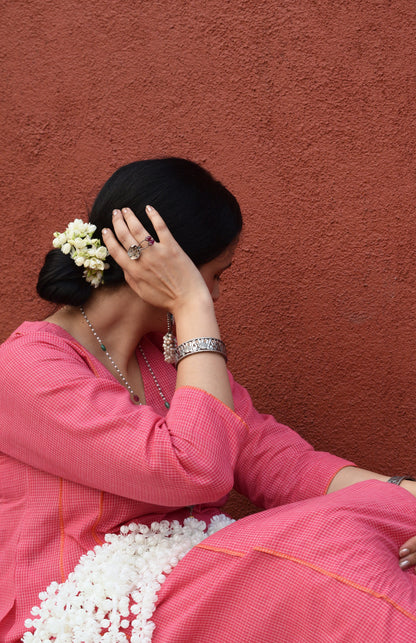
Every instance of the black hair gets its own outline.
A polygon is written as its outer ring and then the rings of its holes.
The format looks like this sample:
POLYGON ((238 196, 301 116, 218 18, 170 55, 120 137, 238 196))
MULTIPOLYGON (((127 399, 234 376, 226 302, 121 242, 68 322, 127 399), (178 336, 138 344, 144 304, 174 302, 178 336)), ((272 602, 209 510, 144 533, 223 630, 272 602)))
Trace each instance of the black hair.
MULTIPOLYGON (((101 229, 112 228, 112 210, 126 207, 130 208, 148 231, 157 241, 157 236, 145 212, 145 205, 151 204, 161 215, 175 239, 195 264, 199 267, 220 255, 238 236, 242 228, 242 219, 239 205, 235 197, 206 170, 195 163, 182 158, 171 157, 133 162, 118 169, 103 186, 93 205, 89 219, 97 228, 94 237, 101 239, 101 229)), ((60 249, 53 249, 47 254, 38 278, 37 291, 42 298, 58 304, 81 305, 87 301, 93 288, 83 277, 83 268, 77 266, 69 256, 62 253, 60 249)), ((111 265, 104 273, 104 285, 125 283, 123 271, 109 256, 106 261, 111 265)))

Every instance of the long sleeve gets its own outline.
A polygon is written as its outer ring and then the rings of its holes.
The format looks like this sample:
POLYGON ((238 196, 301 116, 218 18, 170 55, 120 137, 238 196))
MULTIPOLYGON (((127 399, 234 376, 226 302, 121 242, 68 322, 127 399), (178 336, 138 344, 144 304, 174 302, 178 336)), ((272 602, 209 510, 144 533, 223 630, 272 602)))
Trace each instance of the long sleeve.
MULTIPOLYGON (((85 486, 146 503, 173 507, 215 501, 227 494, 234 486, 256 504, 266 508, 323 494, 330 481, 339 469, 352 463, 327 453, 317 452, 295 432, 268 416, 257 413, 246 390, 231 379, 235 408, 235 413, 214 397, 198 389, 185 387, 173 392, 175 375, 172 369, 172 404, 166 415, 157 412, 152 406, 132 404, 126 391, 102 365, 98 378, 91 362, 93 358, 63 330, 44 323, 25 324, 2 345, 0 352, 0 451, 34 468, 85 486)), ((153 367, 167 370, 162 361, 153 367)), ((163 359, 155 350, 154 359, 163 359)))
POLYGON ((61 334, 38 331, 17 333, 1 347, 0 401, 1 417, 0 450, 19 461, 56 476, 117 495, 157 505, 176 506, 214 501, 228 493, 234 484, 233 469, 247 428, 241 419, 215 398, 200 390, 186 387, 175 391, 167 414, 164 418, 147 405, 137 406, 132 404, 126 391, 111 375, 96 377, 87 363, 81 347, 61 334))
POLYGON ((249 498, 257 506, 268 508, 317 496, 324 494, 333 477, 340 469, 353 463, 328 453, 317 451, 294 431, 288 427, 279 423, 271 416, 258 413, 254 407, 248 392, 231 378, 236 413, 246 422, 248 429, 235 468, 235 486, 238 491, 249 498))

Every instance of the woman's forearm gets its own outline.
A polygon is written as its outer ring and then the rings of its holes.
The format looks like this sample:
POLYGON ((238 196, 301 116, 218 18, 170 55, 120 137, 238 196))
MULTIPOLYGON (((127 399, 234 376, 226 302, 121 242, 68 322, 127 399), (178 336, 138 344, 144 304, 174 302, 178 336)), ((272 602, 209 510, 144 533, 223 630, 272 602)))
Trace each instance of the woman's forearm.
MULTIPOLYGON (((348 466, 341 469, 335 476, 329 485, 327 493, 333 492, 359 482, 373 479, 387 482, 390 476, 380 474, 356 467, 348 466)), ((407 480, 403 480, 400 486, 407 490, 416 497, 416 482, 407 480)))
MULTIPOLYGON (((230 384, 224 357, 218 353, 208 352, 200 352, 189 355, 178 363, 177 388, 184 386, 192 386, 204 390, 213 395, 232 409, 234 408, 230 384)), ((210 337, 220 339, 220 334, 214 310, 212 298, 207 291, 207 296, 203 296, 180 309, 174 311, 178 344, 199 337, 210 337)))

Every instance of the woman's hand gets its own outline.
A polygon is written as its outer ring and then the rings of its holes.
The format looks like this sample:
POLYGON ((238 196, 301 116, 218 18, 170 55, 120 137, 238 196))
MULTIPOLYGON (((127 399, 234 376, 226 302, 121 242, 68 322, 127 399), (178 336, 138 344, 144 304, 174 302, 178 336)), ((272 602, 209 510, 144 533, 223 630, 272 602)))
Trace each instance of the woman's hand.
POLYGON ((405 542, 400 549, 399 554, 400 560, 399 564, 402 569, 406 569, 409 567, 416 565, 416 535, 405 542))
MULTIPOLYGON (((188 340, 199 337, 220 338, 212 297, 200 272, 172 236, 163 220, 154 208, 147 206, 146 210, 160 241, 143 248, 138 260, 131 260, 126 252, 131 246, 138 245, 145 241, 148 233, 129 208, 113 211, 113 223, 116 236, 109 230, 103 230, 103 239, 111 255, 123 270, 127 283, 145 302, 173 313, 175 317, 177 340, 179 344, 188 340)), ((188 356, 178 364, 177 387, 190 386, 202 389, 216 397, 232 409, 233 401, 230 384, 224 359, 220 354, 208 352, 200 352, 188 356)))
POLYGON ((102 230, 104 242, 110 254, 123 270, 127 283, 143 300, 152 305, 169 311, 175 315, 182 308, 201 299, 212 302, 210 294, 200 272, 172 236, 163 220, 153 207, 147 205, 146 210, 160 241, 143 248, 138 260, 132 260, 127 254, 128 248, 142 244, 149 234, 129 207, 113 211, 113 223, 115 235, 108 229, 102 230))

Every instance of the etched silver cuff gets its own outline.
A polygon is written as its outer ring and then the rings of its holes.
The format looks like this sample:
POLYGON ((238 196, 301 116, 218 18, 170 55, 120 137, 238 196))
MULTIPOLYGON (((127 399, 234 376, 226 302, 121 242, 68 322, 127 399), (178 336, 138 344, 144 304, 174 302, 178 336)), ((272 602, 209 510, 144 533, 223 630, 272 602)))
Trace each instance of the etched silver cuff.
POLYGON ((390 477, 387 481, 389 483, 395 484, 399 486, 400 486, 403 480, 407 480, 416 481, 415 478, 412 477, 408 475, 398 476, 396 476, 398 475, 390 477))
POLYGON ((192 354, 200 352, 213 352, 221 354, 227 362, 227 354, 225 345, 223 341, 217 338, 202 337, 186 341, 177 346, 176 353, 176 365, 184 358, 192 354))

